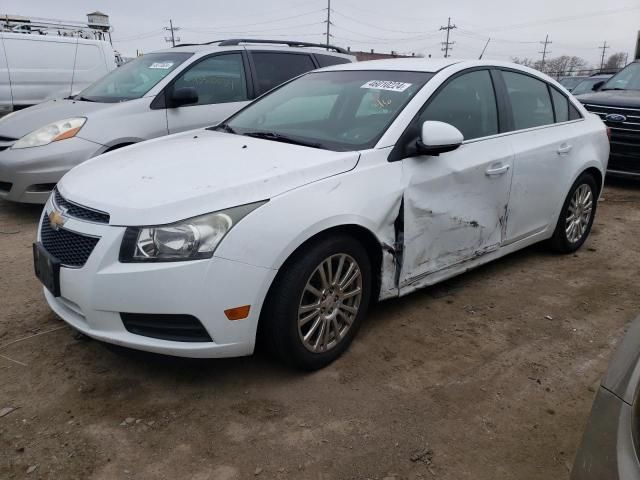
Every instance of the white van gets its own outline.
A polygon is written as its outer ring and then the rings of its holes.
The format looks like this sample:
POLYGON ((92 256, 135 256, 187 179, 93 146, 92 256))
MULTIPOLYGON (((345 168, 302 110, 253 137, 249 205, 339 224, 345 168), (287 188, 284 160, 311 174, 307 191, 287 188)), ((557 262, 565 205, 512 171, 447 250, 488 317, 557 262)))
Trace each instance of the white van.
POLYGON ((37 104, 51 98, 64 97, 81 90, 116 67, 116 55, 109 42, 64 36, 0 32, 0 114, 37 104))

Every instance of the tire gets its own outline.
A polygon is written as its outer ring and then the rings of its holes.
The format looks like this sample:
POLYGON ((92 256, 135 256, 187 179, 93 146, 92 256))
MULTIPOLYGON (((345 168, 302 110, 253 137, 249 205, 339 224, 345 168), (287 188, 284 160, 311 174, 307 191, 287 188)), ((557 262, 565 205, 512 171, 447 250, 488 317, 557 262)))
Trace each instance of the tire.
POLYGON ((344 353, 356 335, 368 308, 372 290, 371 263, 367 252, 358 241, 346 234, 318 239, 294 254, 281 270, 270 291, 262 317, 260 334, 271 352, 290 365, 305 370, 316 370, 328 365, 344 353), (321 266, 326 279, 325 283, 320 272, 321 266), (328 273, 330 262, 332 274, 328 273))
POLYGON ((573 184, 565 200, 552 237, 550 241, 551 249, 559 253, 572 253, 578 250, 585 242, 591 230, 597 209, 597 200, 600 188, 593 175, 584 172, 573 184), (575 217, 576 209, 578 209, 578 218, 575 217), (585 217, 588 209, 588 218, 585 217))

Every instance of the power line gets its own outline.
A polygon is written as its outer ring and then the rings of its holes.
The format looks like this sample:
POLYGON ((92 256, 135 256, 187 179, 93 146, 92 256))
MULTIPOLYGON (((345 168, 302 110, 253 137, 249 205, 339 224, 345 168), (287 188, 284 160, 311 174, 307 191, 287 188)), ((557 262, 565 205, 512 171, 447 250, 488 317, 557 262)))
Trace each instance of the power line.
POLYGON ((198 33, 224 34, 237 33, 248 34, 252 34, 282 30, 294 29, 298 29, 313 26, 319 26, 324 22, 311 22, 313 23, 299 24, 288 26, 281 26, 270 28, 266 28, 254 30, 221 30, 217 29, 199 30, 188 28, 182 28, 183 31, 198 33))
POLYGON ((399 37, 395 38, 387 37, 381 37, 378 35, 371 35, 349 29, 344 27, 339 24, 332 23, 333 27, 356 35, 361 36, 366 38, 366 40, 359 40, 360 42, 377 43, 391 43, 399 41, 404 41, 425 39, 433 37, 440 35, 438 31, 430 33, 408 37, 399 37))
POLYGON ((161 28, 148 32, 139 34, 127 37, 119 38, 118 40, 114 40, 114 42, 125 42, 142 39, 149 38, 151 37, 161 35, 164 30, 161 28))
POLYGON ((414 34, 419 34, 423 32, 417 31, 407 31, 406 29, 400 30, 386 28, 375 24, 364 22, 358 19, 345 14, 340 12, 341 11, 334 10, 335 14, 351 21, 368 27, 373 28, 377 31, 384 31, 393 33, 414 34))
POLYGON ((590 17, 615 14, 627 11, 640 9, 640 6, 629 6, 629 7, 591 12, 582 14, 559 17, 554 17, 516 24, 506 25, 499 25, 494 27, 482 28, 482 30, 492 32, 503 30, 507 30, 525 27, 541 25, 552 23, 558 23, 577 20, 590 17))
POLYGON ((180 30, 180 27, 174 27, 172 23, 172 20, 170 18, 169 23, 169 27, 164 27, 164 30, 169 31, 171 36, 169 37, 165 37, 165 41, 172 43, 172 46, 175 47, 176 43, 176 39, 179 43, 180 42, 180 38, 174 36, 174 32, 180 30))
POLYGON ((446 58, 450 56, 448 54, 452 46, 455 42, 450 42, 449 37, 450 39, 450 31, 453 29, 457 28, 456 26, 451 24, 451 19, 449 16, 447 26, 442 26, 441 25, 440 30, 446 30, 446 40, 443 44, 443 48, 442 49, 445 53, 444 57, 446 58))
POLYGON ((552 43, 549 39, 549 35, 547 33, 545 40, 540 42, 543 46, 543 51, 538 53, 541 53, 542 55, 541 70, 543 71, 544 70, 546 55, 551 52, 547 51, 547 46, 552 43))
POLYGON ((608 47, 606 41, 604 41, 603 46, 599 47, 598 48, 602 50, 602 54, 601 61, 600 70, 602 70, 604 66, 605 51, 609 48, 611 47, 609 45, 608 47))
MULTIPOLYGON (((217 29, 225 29, 242 28, 246 27, 266 24, 270 23, 274 23, 318 13, 319 12, 323 12, 326 10, 324 8, 289 16, 280 18, 250 23, 241 24, 225 25, 217 27, 217 29)), ((204 31, 215 31, 211 28, 190 27, 191 30, 204 31)))

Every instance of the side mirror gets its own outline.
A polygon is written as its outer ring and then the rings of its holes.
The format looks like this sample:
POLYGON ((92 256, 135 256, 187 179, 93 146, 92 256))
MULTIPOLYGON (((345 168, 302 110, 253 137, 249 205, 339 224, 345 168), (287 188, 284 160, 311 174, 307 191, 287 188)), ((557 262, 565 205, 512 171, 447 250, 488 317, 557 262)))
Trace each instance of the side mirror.
POLYGON ((178 107, 197 103, 199 99, 197 91, 194 87, 182 87, 172 91, 170 105, 174 108, 178 107))
POLYGON ((596 82, 592 87, 592 91, 598 91, 605 83, 605 81, 598 81, 600 82, 596 82))
POLYGON ((458 148, 462 143, 464 139, 463 134, 455 127, 447 123, 436 121, 425 121, 422 126, 421 137, 417 142, 416 146, 419 154, 426 155, 437 156, 442 153, 450 152, 458 148))

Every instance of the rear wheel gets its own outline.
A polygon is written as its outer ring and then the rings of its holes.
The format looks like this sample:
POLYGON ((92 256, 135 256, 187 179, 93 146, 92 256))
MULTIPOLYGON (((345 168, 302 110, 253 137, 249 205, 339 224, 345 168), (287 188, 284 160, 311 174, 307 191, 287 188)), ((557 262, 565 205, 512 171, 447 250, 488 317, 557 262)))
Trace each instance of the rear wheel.
POLYGON ((271 350, 287 362, 303 369, 312 370, 324 367, 340 356, 348 347, 355 336, 368 307, 371 293, 371 270, 369 258, 361 244, 347 235, 321 239, 298 252, 289 260, 280 273, 269 296, 264 313, 264 325, 260 332, 265 335, 271 350))
POLYGON ((565 201, 552 238, 550 243, 553 250, 562 253, 572 253, 581 247, 590 233, 593 223, 597 205, 597 199, 599 186, 592 175, 584 173, 574 183, 565 201))

